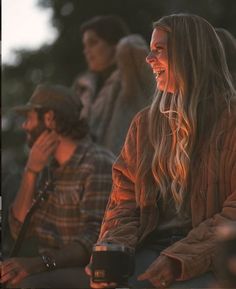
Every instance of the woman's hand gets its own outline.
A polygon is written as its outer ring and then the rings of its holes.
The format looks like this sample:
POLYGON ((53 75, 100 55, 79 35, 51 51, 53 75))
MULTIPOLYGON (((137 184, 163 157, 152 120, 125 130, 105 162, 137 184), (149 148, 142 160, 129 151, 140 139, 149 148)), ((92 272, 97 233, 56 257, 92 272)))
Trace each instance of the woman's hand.
POLYGON ((180 272, 180 265, 179 261, 176 260, 163 255, 160 255, 149 267, 144 273, 138 276, 138 280, 144 280, 148 279, 156 288, 163 288, 167 287, 172 283, 173 283, 180 272))
POLYGON ((15 285, 19 283, 26 277, 34 273, 44 271, 44 267, 42 261, 40 257, 35 257, 33 258, 11 258, 2 262, 1 265, 1 277, 0 282, 3 283, 8 283, 12 285, 15 285))

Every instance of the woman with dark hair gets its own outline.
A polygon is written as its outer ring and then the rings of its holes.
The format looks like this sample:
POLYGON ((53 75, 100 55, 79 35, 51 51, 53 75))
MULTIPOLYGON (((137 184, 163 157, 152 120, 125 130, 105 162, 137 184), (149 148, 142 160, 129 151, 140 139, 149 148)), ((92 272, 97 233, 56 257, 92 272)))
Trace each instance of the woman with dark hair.
MULTIPOLYGON (((124 146, 113 167, 113 188, 105 214, 97 244, 112 243, 136 249, 136 270, 129 284, 135 288, 153 287, 164 288, 209 288, 214 280, 213 274, 216 263, 215 258, 217 254, 217 229, 229 221, 236 222, 236 94, 226 62, 224 51, 213 27, 204 19, 196 15, 184 14, 175 14, 162 18, 154 23, 149 55, 147 59, 156 77, 158 91, 150 107, 143 110, 135 116, 129 129, 124 146)), ((93 288, 111 287, 116 284, 92 283, 93 288)), ((86 271, 90 274, 89 266, 86 271)))
POLYGON ((90 127, 91 133, 96 142, 106 147, 112 151, 117 155, 122 147, 128 128, 133 117, 138 111, 148 105, 155 88, 155 83, 154 78, 149 66, 145 62, 145 58, 148 52, 148 48, 144 39, 139 35, 131 35, 126 24, 120 17, 112 15, 94 17, 81 25, 81 29, 84 53, 88 66, 88 72, 81 74, 76 80, 74 84, 76 95, 82 101, 84 108, 82 112, 82 116, 87 118, 90 127))

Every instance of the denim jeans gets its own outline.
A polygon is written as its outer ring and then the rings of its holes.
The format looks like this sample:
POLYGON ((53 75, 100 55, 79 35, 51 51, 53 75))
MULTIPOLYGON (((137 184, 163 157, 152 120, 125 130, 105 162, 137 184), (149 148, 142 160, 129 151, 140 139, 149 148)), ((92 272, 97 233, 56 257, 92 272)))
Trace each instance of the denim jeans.
MULTIPOLYGON (((68 268, 58 269, 53 271, 36 274, 25 278, 16 288, 77 288, 89 288, 89 278, 86 274, 83 268, 68 268)), ((157 247, 154 249, 141 249, 137 251, 135 258, 135 272, 133 276, 129 279, 129 286, 133 288, 153 288, 153 286, 148 280, 142 281, 138 281, 137 277, 144 272, 159 255, 163 248, 158 251, 157 247)), ((213 288, 212 285, 216 282, 214 277, 212 273, 205 273, 205 274, 187 281, 181 281, 175 282, 167 289, 182 288, 188 289, 203 288, 213 288)))
POLYGON ((71 268, 64 268, 42 273, 35 274, 25 278, 21 283, 17 285, 17 288, 31 288, 29 289, 36 288, 68 288, 66 289, 73 288, 89 288, 89 278, 85 272, 85 268, 73 268, 69 267, 71 268))

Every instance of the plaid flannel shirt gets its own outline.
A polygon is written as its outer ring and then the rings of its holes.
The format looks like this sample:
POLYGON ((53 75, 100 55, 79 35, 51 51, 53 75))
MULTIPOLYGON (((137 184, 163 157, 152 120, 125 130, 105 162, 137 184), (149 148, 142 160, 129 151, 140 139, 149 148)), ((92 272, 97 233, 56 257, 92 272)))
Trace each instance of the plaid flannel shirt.
MULTIPOLYGON (((90 252, 94 243, 98 236, 101 223, 110 192, 112 182, 111 173, 114 157, 109 151, 102 148, 93 143, 89 138, 81 140, 73 156, 63 166, 55 167, 51 161, 49 168, 53 176, 54 189, 49 194, 47 200, 43 201, 33 216, 27 234, 28 237, 36 237, 42 247, 59 248, 72 242, 78 242, 86 248, 90 252)), ((9 218, 12 234, 16 237, 22 224, 16 220, 11 212, 9 218)), ((43 182, 39 181, 39 185, 43 182)))

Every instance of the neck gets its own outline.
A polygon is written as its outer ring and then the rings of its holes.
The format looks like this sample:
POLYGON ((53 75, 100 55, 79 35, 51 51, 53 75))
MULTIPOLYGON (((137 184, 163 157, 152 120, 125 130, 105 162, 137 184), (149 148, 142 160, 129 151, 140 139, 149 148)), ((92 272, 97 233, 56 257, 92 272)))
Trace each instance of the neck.
POLYGON ((67 137, 60 137, 60 141, 58 146, 55 152, 54 156, 60 166, 62 165, 70 159, 78 145, 78 141, 73 140, 67 137))
POLYGON ((101 89, 105 82, 110 76, 112 73, 116 68, 116 64, 114 64, 110 66, 104 70, 98 73, 97 74, 97 81, 96 92, 98 93, 100 89, 101 89))
POLYGON ((116 64, 113 64, 111 65, 102 71, 98 73, 98 75, 101 79, 106 80, 117 67, 116 64))

